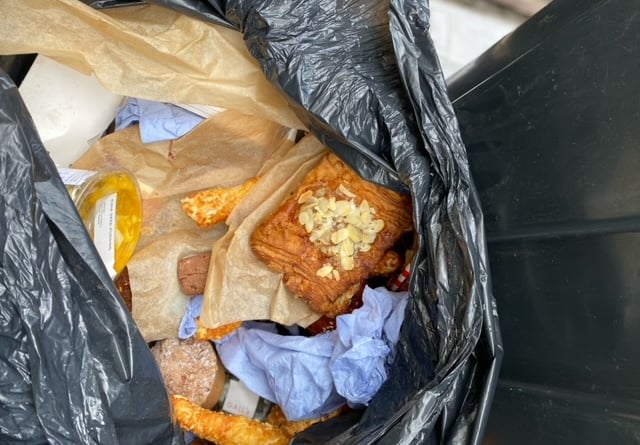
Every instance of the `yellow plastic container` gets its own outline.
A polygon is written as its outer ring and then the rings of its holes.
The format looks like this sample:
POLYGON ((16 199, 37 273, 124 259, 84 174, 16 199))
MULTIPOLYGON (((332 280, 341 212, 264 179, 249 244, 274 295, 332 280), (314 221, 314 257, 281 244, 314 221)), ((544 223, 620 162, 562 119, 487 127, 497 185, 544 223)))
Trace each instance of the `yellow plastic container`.
POLYGON ((98 171, 83 170, 66 168, 59 168, 59 172, 100 255, 112 278, 114 278, 124 269, 134 252, 140 237, 142 222, 142 203, 140 191, 136 180, 127 170, 117 169, 110 169, 98 171))

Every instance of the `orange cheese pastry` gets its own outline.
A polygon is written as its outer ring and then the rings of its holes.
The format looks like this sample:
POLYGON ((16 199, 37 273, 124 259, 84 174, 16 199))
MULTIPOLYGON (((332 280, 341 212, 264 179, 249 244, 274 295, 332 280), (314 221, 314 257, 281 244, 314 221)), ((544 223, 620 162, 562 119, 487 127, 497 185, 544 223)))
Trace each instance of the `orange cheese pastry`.
POLYGON ((242 325, 242 321, 234 322, 220 326, 216 328, 208 328, 201 325, 198 318, 196 322, 197 328, 195 335, 194 335, 196 339, 201 340, 218 341, 229 335, 238 329, 242 325))
POLYGON ((200 228, 205 229, 219 223, 224 222, 232 211, 237 205, 250 191, 260 178, 255 177, 237 186, 225 188, 213 188, 197 192, 187 196, 181 200, 182 209, 200 228))
POLYGON ((243 416, 227 414, 222 412, 204 409, 181 396, 171 396, 172 403, 176 419, 182 428, 205 440, 211 441, 218 445, 287 445, 291 437, 280 429, 270 424, 251 419, 243 416))

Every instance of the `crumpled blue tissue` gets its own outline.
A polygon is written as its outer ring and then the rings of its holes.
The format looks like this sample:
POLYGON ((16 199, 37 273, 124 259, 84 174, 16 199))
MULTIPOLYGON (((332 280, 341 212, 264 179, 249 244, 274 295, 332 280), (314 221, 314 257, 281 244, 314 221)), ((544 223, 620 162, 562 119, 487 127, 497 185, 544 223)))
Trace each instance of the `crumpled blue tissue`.
POLYGON ((203 301, 203 295, 198 295, 190 298, 184 315, 179 326, 178 337, 183 340, 190 338, 197 332, 197 319, 201 313, 203 301))
POLYGON ((268 324, 243 325, 232 334, 217 342, 217 351, 225 367, 255 393, 279 405, 289 420, 316 418, 329 413, 346 403, 353 407, 365 407, 388 377, 387 365, 394 355, 407 303, 407 292, 391 292, 384 288, 372 289, 366 286, 363 296, 363 306, 349 314, 337 317, 336 330, 311 337, 278 335, 268 324))
POLYGON ((140 136, 143 143, 149 143, 176 139, 186 134, 202 122, 204 118, 176 105, 135 98, 128 98, 125 102, 117 111, 115 121, 115 130, 118 131, 138 123, 140 136))

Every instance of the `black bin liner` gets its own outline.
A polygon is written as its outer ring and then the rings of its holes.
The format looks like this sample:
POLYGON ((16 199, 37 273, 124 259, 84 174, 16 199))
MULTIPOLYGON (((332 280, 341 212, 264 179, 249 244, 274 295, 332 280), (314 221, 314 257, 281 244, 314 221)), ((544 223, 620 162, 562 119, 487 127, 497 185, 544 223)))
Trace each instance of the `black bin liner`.
MULTIPOLYGON (((314 1, 160 1, 156 3, 243 32, 249 49, 271 81, 281 89, 308 129, 367 179, 412 195, 419 245, 409 285, 411 296, 396 355, 390 369, 389 378, 364 411, 318 424, 293 439, 293 443, 322 444, 481 444, 502 359, 502 342, 488 267, 482 213, 468 166, 466 152, 429 31, 429 10, 426 2, 415 0, 380 2, 322 0, 314 1)), ((149 401, 149 389, 121 370, 135 363, 150 374, 148 385, 158 385, 157 370, 144 348, 128 315, 113 301, 116 295, 68 201, 48 159, 32 158, 34 172, 45 167, 38 177, 25 178, 27 188, 42 187, 40 176, 47 178, 42 193, 22 196, 25 207, 44 200, 53 208, 47 224, 58 221, 52 240, 70 251, 63 262, 84 271, 77 285, 94 288, 91 298, 112 302, 112 311, 101 311, 101 338, 78 329, 76 341, 91 346, 84 359, 104 358, 104 341, 120 354, 110 358, 96 382, 103 388, 127 389, 128 410, 114 412, 110 397, 102 397, 93 411, 102 415, 98 427, 119 432, 120 424, 113 419, 129 418, 140 434, 159 434, 155 443, 169 443, 175 432, 166 417, 167 406, 164 393, 149 401), (144 411, 132 410, 142 404, 157 408, 156 424, 140 417, 144 411), (68 230, 76 235, 71 242, 65 241, 68 230), (125 338, 110 332, 126 331, 125 338), (140 402, 133 397, 144 391, 140 402)), ((75 287, 64 292, 49 288, 50 275, 33 285, 69 305, 77 300, 75 287)), ((29 142, 17 142, 6 149, 20 150, 29 161, 30 150, 47 156, 34 135, 29 142)), ((31 415, 20 420, 40 437, 47 437, 31 415)), ((110 1, 84 2, 99 8, 143 3, 110 1)), ((65 400, 67 411, 85 406, 87 400, 79 395, 77 400, 65 400)), ((68 430, 74 423, 50 409, 51 415, 68 430)), ((14 114, 14 124, 33 132, 27 119, 14 114)), ((66 323, 69 311, 52 316, 51 325, 66 323)), ((60 375, 53 371, 46 379, 55 386, 60 375)), ((32 383, 26 374, 21 383, 25 389, 32 383)), ((16 223, 5 217, 7 226, 16 223)))
POLYGON ((0 223, 0 242, 2 249, 0 286, 0 444, 106 444, 181 443, 179 430, 172 422, 169 402, 162 378, 151 354, 109 277, 52 161, 43 146, 14 83, 0 70, 0 180, 2 216, 0 223))

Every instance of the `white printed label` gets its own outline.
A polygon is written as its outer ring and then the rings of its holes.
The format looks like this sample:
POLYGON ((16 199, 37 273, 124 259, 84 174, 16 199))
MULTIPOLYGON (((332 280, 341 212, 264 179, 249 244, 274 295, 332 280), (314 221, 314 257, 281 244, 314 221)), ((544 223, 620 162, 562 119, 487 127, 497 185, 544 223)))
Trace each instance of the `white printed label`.
POLYGON ((259 400, 259 396, 254 393, 241 382, 230 378, 227 395, 223 403, 222 410, 228 413, 240 415, 250 418, 254 417, 259 400))
POLYGON ((116 275, 114 267, 115 257, 115 240, 117 193, 112 193, 98 200, 95 207, 94 229, 93 240, 100 256, 108 271, 113 279, 116 275))
POLYGON ((79 186, 86 182, 90 178, 96 174, 96 172, 88 170, 65 168, 58 168, 58 171, 62 180, 65 185, 70 186, 79 186))

